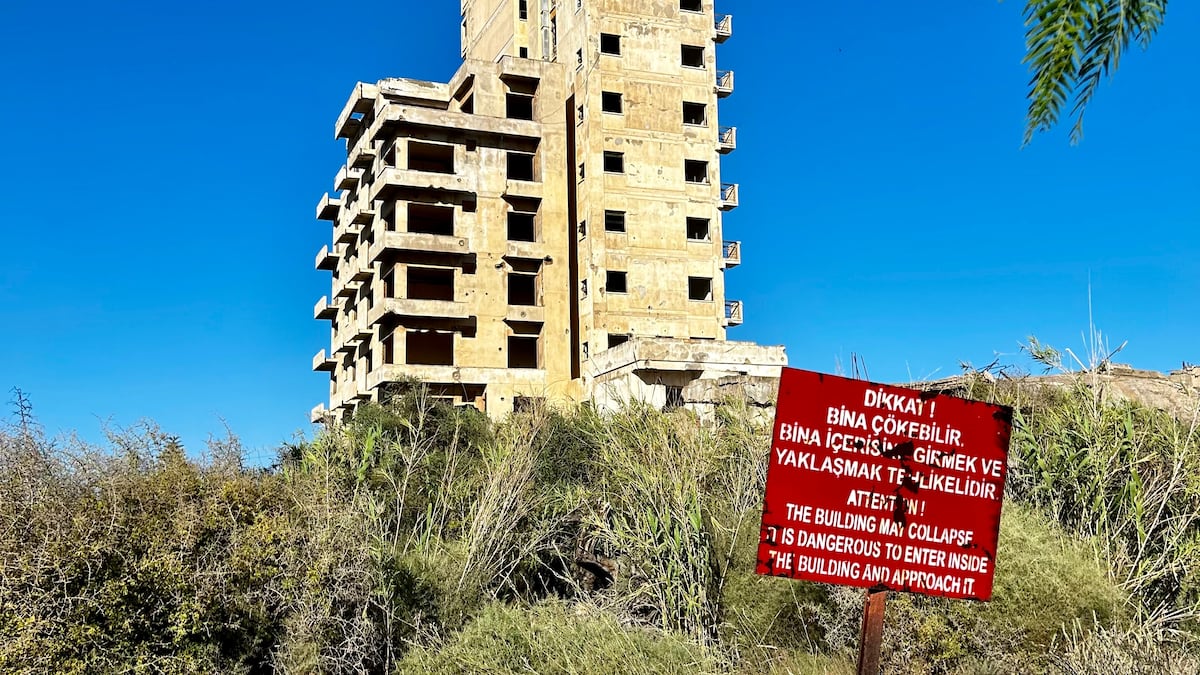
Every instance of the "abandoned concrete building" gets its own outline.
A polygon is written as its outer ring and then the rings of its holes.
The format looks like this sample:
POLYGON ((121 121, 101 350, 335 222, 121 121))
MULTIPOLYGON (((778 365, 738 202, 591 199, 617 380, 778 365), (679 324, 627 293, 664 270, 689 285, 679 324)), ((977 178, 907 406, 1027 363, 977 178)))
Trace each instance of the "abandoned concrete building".
POLYGON ((741 262, 741 243, 726 238, 722 216, 738 206, 738 185, 721 181, 720 158, 737 147, 737 129, 718 125, 718 101, 734 92, 734 72, 717 70, 717 47, 732 34, 732 16, 716 16, 712 0, 461 0, 463 64, 446 84, 398 78, 356 85, 335 126, 335 137, 346 141, 347 159, 315 213, 333 224, 333 241, 317 254, 316 268, 332 272, 332 294, 316 303, 315 319, 331 321, 331 351, 316 354, 312 368, 330 375, 329 405, 313 409, 314 422, 343 418, 361 402, 385 399, 390 385, 407 377, 428 383, 435 395, 501 417, 538 399, 592 400, 605 407, 633 398, 663 407, 712 405, 726 385, 769 382, 787 362, 783 348, 726 340, 726 328, 743 322, 743 304, 726 296, 724 273, 741 262))

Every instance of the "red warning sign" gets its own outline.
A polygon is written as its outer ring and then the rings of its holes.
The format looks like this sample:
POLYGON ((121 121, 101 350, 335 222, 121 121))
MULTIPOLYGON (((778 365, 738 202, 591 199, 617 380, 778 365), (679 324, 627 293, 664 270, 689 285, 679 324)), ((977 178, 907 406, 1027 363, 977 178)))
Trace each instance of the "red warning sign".
POLYGON ((1012 409, 945 395, 785 368, 781 380, 766 488, 757 573, 852 586, 914 592, 936 596, 989 600, 991 595, 1012 417, 1012 409))

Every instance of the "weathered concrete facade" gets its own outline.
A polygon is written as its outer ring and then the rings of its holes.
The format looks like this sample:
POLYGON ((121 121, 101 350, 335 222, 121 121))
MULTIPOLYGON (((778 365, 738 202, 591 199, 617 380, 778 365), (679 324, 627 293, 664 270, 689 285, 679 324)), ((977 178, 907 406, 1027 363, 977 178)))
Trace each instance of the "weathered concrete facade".
POLYGON ((732 92, 733 75, 716 69, 716 46, 732 34, 732 17, 715 17, 712 0, 462 0, 463 65, 447 84, 395 78, 356 86, 335 126, 335 137, 346 140, 348 160, 317 207, 317 217, 333 223, 333 241, 318 254, 316 267, 333 272, 332 295, 316 304, 315 318, 331 321, 331 351, 318 353, 312 367, 330 373, 330 406, 313 409, 313 420, 344 415, 360 402, 381 399, 390 383, 407 376, 430 383, 437 394, 500 417, 531 398, 595 399, 603 404, 635 397, 666 406, 702 402, 719 379, 773 377, 786 362, 782 349, 726 341, 726 327, 742 323, 742 303, 725 299, 724 271, 741 263, 741 246, 724 238, 722 216, 737 205, 737 185, 721 183, 719 156, 736 148, 736 129, 718 126, 717 101, 732 92))

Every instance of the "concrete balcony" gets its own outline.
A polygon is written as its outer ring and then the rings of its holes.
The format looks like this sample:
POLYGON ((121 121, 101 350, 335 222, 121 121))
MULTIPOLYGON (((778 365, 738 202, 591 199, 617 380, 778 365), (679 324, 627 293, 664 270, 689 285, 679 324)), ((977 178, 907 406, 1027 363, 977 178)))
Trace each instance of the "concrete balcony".
POLYGON ((351 139, 358 137, 365 128, 362 117, 361 116, 349 117, 339 121, 339 125, 335 129, 335 138, 342 139, 340 138, 351 139))
POLYGON ((319 202, 316 208, 316 220, 334 221, 336 219, 338 212, 342 205, 342 200, 336 197, 332 197, 326 192, 319 202))
POLYGON ((353 266, 349 271, 349 280, 357 282, 367 282, 375 276, 375 270, 371 262, 368 260, 360 258, 355 261, 353 266))
POLYGON ((373 323, 367 314, 360 314, 348 327, 348 341, 353 342, 357 342, 370 340, 374 334, 373 323))
POLYGON ((357 225, 364 225, 371 224, 374 220, 377 214, 374 204, 371 200, 366 202, 357 202, 349 207, 350 214, 349 223, 357 225))
POLYGON ((414 378, 424 382, 439 383, 486 384, 502 382, 533 387, 547 387, 547 377, 545 369, 520 369, 417 365, 386 364, 375 368, 367 377, 367 388, 372 391, 387 383, 398 381, 405 378, 414 378))
POLYGON ((377 107, 376 119, 370 130, 364 137, 379 139, 394 136, 400 127, 435 129, 452 129, 459 133, 479 135, 533 139, 541 138, 542 128, 539 122, 464 113, 432 108, 390 103, 381 109, 377 107))
POLYGON ((725 301, 724 316, 724 325, 728 327, 741 325, 744 320, 744 304, 741 300, 725 301))
POLYGON ((378 262, 387 252, 419 252, 438 253, 448 255, 468 255, 472 253, 470 238, 445 235, 438 235, 418 233, 396 232, 385 232, 382 237, 373 244, 368 253, 371 262, 378 262))
POLYGON ((334 182, 334 186, 336 190, 351 190, 357 187, 364 173, 364 169, 360 168, 354 168, 343 166, 336 175, 334 182))
POLYGON ((396 191, 436 191, 470 195, 476 192, 475 181, 465 176, 390 167, 383 170, 376 181, 369 196, 372 201, 385 198, 396 191))
POLYGON ((317 255, 315 261, 315 268, 318 270, 331 271, 335 270, 338 263, 339 257, 335 252, 331 251, 328 246, 323 246, 317 255))
POLYGON ((346 223, 336 225, 334 232, 334 241, 335 245, 344 244, 351 244, 356 242, 364 226, 346 223))
POLYGON ((741 264, 741 241, 724 241, 722 245, 722 256, 725 268, 732 268, 741 264))
POLYGON ((362 134, 359 139, 350 149, 348 153, 347 164, 350 168, 365 169, 370 167, 378 155, 378 150, 375 142, 369 134, 362 134))
POLYGON ((722 154, 727 154, 735 150, 737 146, 737 127, 721 127, 718 132, 718 152, 722 154))
POLYGON ((514 305, 508 307, 505 320, 511 322, 536 323, 545 323, 545 315, 546 311, 544 307, 536 306, 524 306, 514 305))
POLYGON ((739 203, 738 190, 738 184, 727 183, 721 185, 720 204, 721 211, 728 211, 738 207, 739 203))
POLYGON ((720 98, 727 97, 733 93, 734 89, 734 71, 729 70, 727 71, 717 71, 716 80, 715 91, 720 98))
POLYGON ((363 127, 363 116, 373 109, 375 100, 379 94, 378 88, 375 84, 357 83, 354 88, 347 102, 335 123, 335 138, 351 138, 360 133, 363 127))
POLYGON ((314 307, 314 320, 331 320, 335 318, 339 309, 339 305, 330 302, 327 297, 322 297, 314 307))
POLYGON ((510 179, 506 181, 504 196, 512 196, 541 199, 544 195, 544 187, 542 182, 537 181, 514 180, 510 179))
POLYGON ((394 298, 386 298, 373 308, 370 315, 372 323, 376 322, 385 316, 391 316, 403 318, 430 318, 467 321, 472 318, 467 302, 452 301, 394 298))
POLYGON ((530 260, 543 260, 547 257, 545 245, 539 242, 535 242, 515 241, 509 240, 506 247, 505 258, 523 259, 530 260))
POLYGON ((334 298, 336 299, 352 297, 358 293, 359 288, 359 284, 355 283, 343 283, 334 293, 334 298))
POLYGON ((326 356, 326 352, 323 348, 313 357, 312 366, 313 371, 318 372, 331 372, 335 370, 338 362, 334 359, 326 356))
POLYGON ((310 422, 313 424, 323 424, 327 422, 332 415, 331 411, 327 410, 324 403, 321 403, 311 409, 309 414, 310 422))
POLYGON ((714 27, 715 31, 713 40, 719 44, 724 42, 732 36, 733 32, 733 17, 730 13, 722 16, 717 16, 715 22, 714 27))

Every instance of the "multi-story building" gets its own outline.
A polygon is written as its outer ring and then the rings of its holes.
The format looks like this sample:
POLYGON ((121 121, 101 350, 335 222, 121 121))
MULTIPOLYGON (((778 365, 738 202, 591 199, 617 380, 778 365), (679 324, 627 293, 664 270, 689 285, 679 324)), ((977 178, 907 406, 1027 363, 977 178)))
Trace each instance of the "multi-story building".
POLYGON ((710 403, 725 383, 776 375, 786 359, 782 348, 726 341, 726 328, 742 323, 743 303, 726 298, 724 274, 741 262, 741 244, 725 237, 722 216, 738 206, 738 185, 721 181, 720 156, 737 148, 736 128, 718 126, 718 101, 733 92, 734 74, 717 69, 717 47, 732 34, 732 17, 714 15, 713 0, 462 0, 462 66, 446 84, 398 78, 356 85, 335 126, 335 136, 346 141, 347 160, 317 208, 317 218, 333 222, 333 242, 318 253, 316 267, 333 273, 332 295, 316 304, 315 318, 331 321, 331 352, 316 354, 313 368, 330 373, 330 406, 313 409, 314 420, 343 416, 361 402, 383 398, 390 384, 406 377, 428 382, 436 394, 501 416, 535 398, 592 399, 605 404, 632 397, 667 406, 710 403))

